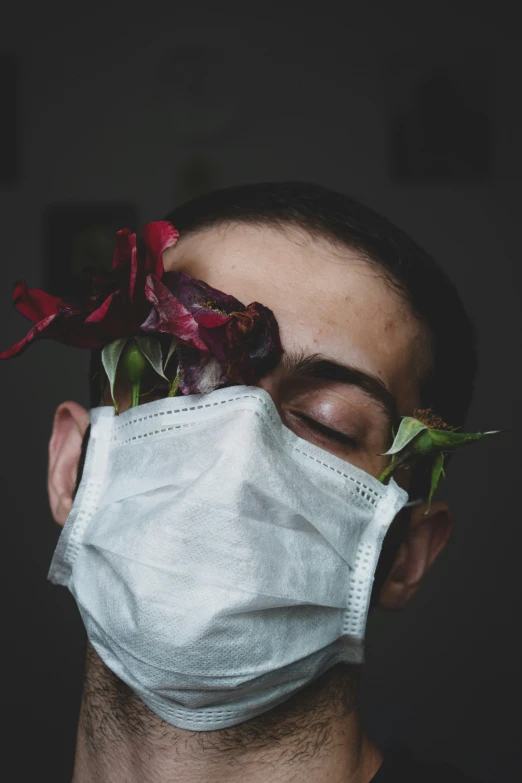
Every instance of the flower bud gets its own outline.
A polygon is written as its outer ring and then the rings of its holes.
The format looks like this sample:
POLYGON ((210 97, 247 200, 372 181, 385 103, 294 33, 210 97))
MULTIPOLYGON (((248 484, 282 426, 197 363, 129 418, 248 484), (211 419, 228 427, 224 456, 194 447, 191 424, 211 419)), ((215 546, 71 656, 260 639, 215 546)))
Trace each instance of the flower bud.
POLYGON ((148 364, 147 360, 134 339, 128 341, 124 349, 120 362, 120 366, 124 377, 133 384, 138 383, 142 378, 147 368, 148 364))
POLYGON ((486 436, 499 433, 501 431, 489 431, 481 433, 460 433, 447 425, 440 419, 428 411, 414 411, 419 417, 403 417, 390 449, 380 456, 390 455, 392 458, 389 464, 379 476, 379 480, 384 483, 397 468, 428 456, 432 458, 431 484, 428 501, 430 505, 440 477, 444 472, 444 454, 453 451, 480 440, 486 436))
POLYGON ((131 407, 136 407, 139 403, 141 381, 147 370, 149 364, 145 356, 138 345, 136 339, 131 339, 126 344, 120 361, 122 374, 126 379, 130 381, 132 389, 132 396, 131 407))

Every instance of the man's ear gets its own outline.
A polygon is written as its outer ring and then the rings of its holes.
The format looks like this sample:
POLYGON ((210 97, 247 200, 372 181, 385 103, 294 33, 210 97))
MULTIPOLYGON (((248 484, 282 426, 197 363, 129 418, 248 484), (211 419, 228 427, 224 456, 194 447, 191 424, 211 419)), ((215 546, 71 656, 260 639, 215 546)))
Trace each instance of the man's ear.
POLYGON ((82 444, 83 436, 89 424, 89 415, 86 409, 73 401, 63 402, 57 409, 54 418, 52 432, 49 444, 48 491, 50 506, 54 519, 59 525, 63 526, 66 520, 72 505, 82 444))
POLYGON ((401 544, 389 574, 379 593, 378 606, 385 609, 394 610, 402 608, 417 591, 424 575, 437 557, 443 550, 451 534, 452 528, 452 514, 448 505, 441 502, 434 502, 426 515, 427 503, 414 507, 411 513, 408 534, 401 544))

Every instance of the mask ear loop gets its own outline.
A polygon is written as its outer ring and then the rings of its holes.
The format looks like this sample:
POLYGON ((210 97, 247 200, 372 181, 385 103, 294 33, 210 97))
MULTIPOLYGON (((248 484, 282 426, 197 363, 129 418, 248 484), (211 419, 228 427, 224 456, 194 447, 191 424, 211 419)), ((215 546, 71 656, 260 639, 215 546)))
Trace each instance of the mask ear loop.
POLYGON ((408 501, 404 506, 404 508, 411 507, 418 505, 426 501, 422 498, 414 500, 410 501, 408 501))

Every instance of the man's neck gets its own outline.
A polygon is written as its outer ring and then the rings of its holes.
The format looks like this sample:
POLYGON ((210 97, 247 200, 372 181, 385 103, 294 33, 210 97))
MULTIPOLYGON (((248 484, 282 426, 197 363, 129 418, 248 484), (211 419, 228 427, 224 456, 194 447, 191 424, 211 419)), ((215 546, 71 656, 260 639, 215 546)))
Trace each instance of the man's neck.
POLYGON ((132 691, 106 668, 92 648, 88 645, 85 685, 80 717, 73 783, 135 783, 152 780, 156 783, 170 783, 181 780, 185 783, 232 783, 247 780, 251 783, 327 783, 369 783, 382 762, 382 754, 361 729, 357 709, 358 671, 355 667, 337 666, 283 704, 257 718, 224 730, 197 732, 183 730, 164 722, 147 708, 132 691))

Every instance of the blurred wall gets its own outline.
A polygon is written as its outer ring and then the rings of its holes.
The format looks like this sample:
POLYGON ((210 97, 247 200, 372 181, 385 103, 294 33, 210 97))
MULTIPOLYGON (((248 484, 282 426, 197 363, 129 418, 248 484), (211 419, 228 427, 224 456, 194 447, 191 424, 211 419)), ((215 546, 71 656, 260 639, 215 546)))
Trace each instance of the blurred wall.
MULTIPOLYGON (((44 213, 50 204, 73 202, 134 202, 141 223, 161 218, 175 203, 200 190, 246 181, 304 179, 345 191, 391 218, 434 254, 454 279, 479 330, 481 369, 469 429, 506 428, 512 433, 454 459, 443 491, 455 507, 455 534, 415 600, 401 614, 374 614, 370 620, 363 700, 364 725, 379 743, 402 741, 418 754, 449 761, 489 781, 519 781, 520 750, 514 693, 521 655, 518 640, 520 510, 516 491, 521 459, 513 447, 520 430, 520 254, 517 231, 521 181, 518 31, 507 5, 481 11, 477 5, 371 4, 363 8, 325 2, 306 12, 278 4, 205 3, 151 5, 137 13, 116 7, 79 7, 58 3, 9 13, 0 32, 0 51, 13 54, 19 66, 17 124, 18 178, 0 185, 3 257, 0 266, 0 334, 3 349, 25 334, 27 325, 9 304, 13 281, 22 276, 33 286, 44 285, 44 213), (439 85, 449 77, 455 97, 439 85)), ((46 341, 35 345, 22 359, 0 366, 2 405, 2 481, 4 548, 8 703, 14 737, 26 750, 18 759, 21 780, 31 779, 37 769, 55 782, 70 780, 81 687, 84 635, 74 603, 68 592, 45 581, 59 532, 48 511, 45 486, 47 443, 55 405, 69 397, 87 406, 87 354, 46 341)))

